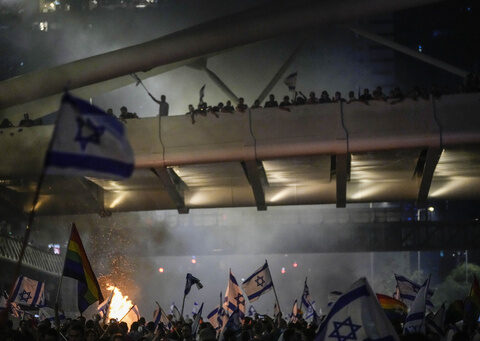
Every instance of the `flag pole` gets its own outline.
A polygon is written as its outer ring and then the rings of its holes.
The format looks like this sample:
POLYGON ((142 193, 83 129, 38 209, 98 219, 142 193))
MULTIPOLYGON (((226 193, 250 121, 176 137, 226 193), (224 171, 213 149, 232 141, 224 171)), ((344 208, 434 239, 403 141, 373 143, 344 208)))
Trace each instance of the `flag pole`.
POLYGON ((305 290, 305 286, 307 282, 307 277, 306 277, 303 291, 302 292, 300 303, 300 307, 299 310, 303 309, 302 308, 303 302, 303 295, 305 290))
POLYGON ((134 307, 136 305, 132 305, 132 306, 127 312, 118 322, 121 322, 130 312, 134 307))
POLYGON ((60 324, 58 312, 59 308, 59 300, 61 288, 63 280, 63 274, 66 262, 68 250, 72 234, 74 223, 72 223, 70 229, 69 237, 66 250, 63 264, 62 271, 60 274, 59 282, 58 284, 55 302, 55 323, 57 331, 60 329, 60 324))
MULTIPOLYGON (((15 267, 14 276, 10 288, 9 296, 7 300, 5 312, 6 312, 5 317, 8 317, 8 312, 10 309, 13 298, 12 296, 15 288, 16 279, 19 277, 22 263, 25 254, 34 220, 36 211, 36 207, 39 201, 40 193, 46 174, 45 168, 46 162, 46 157, 45 155, 41 171, 39 177, 37 181, 37 186, 35 191, 31 209, 28 217, 27 226, 26 226, 22 244, 17 263, 15 267)), ((47 154, 51 149, 57 129, 57 123, 60 115, 56 116, 54 128, 48 145, 47 154)))
MULTIPOLYGON (((275 287, 273 282, 273 278, 272 280, 272 286, 274 293, 277 304, 280 314, 282 314, 278 298, 275 287)), ((268 268, 268 261, 266 260, 265 259, 267 266, 268 268)), ((270 270, 269 271, 270 273, 270 270)))
POLYGON ((182 306, 181 313, 181 317, 183 321, 184 304, 185 304, 186 295, 184 290, 184 292, 182 306))

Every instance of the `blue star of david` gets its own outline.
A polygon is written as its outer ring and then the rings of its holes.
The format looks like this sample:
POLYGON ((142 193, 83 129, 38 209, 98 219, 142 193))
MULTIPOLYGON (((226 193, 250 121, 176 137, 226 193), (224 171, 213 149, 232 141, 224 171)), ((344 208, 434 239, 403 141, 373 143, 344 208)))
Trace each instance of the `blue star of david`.
POLYGON ((255 281, 257 285, 258 286, 263 287, 265 283, 265 281, 263 277, 264 276, 257 276, 257 279, 256 277, 255 281))
POLYGON ((245 301, 243 295, 239 293, 234 299, 236 300, 236 305, 237 307, 241 305, 241 304, 245 304, 245 301))
POLYGON ((334 321, 333 323, 334 325, 334 329, 330 335, 327 337, 335 338, 339 341, 353 340, 357 340, 357 338, 355 332, 361 328, 361 326, 352 323, 351 317, 346 318, 343 322, 338 322, 334 321), (350 330, 349 332, 340 334, 340 329, 345 326, 349 328, 350 330))
POLYGON ((84 152, 88 143, 93 143, 98 145, 100 142, 100 138, 105 131, 105 126, 96 126, 92 123, 90 119, 85 120, 80 117, 76 119, 77 123, 77 132, 75 137, 75 141, 79 142, 81 148, 84 152), (91 134, 84 136, 83 132, 85 127, 91 134))
POLYGON ((31 296, 31 292, 26 292, 26 290, 23 290, 23 292, 19 293, 20 301, 28 302, 28 300, 32 298, 31 296))

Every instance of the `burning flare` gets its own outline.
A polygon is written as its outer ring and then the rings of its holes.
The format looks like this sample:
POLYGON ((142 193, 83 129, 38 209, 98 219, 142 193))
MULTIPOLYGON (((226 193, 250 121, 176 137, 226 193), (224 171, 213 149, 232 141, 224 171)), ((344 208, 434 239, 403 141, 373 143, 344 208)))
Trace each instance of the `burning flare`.
POLYGON ((128 298, 128 296, 124 296, 118 288, 114 286, 110 285, 106 289, 114 292, 112 298, 108 314, 108 319, 115 319, 118 321, 123 318, 122 322, 123 321, 127 322, 129 325, 133 322, 128 313, 133 306, 133 303, 128 298))

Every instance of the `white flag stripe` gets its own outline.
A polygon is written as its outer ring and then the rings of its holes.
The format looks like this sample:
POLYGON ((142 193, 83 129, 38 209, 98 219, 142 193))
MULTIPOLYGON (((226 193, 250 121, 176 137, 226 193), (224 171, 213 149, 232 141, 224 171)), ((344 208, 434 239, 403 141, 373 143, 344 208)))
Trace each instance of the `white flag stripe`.
POLYGON ((32 306, 43 306, 45 303, 44 293, 45 283, 34 280, 24 276, 20 276, 17 280, 13 294, 14 299, 12 301, 17 303, 21 305, 32 306))
POLYGON ((108 115, 100 109, 81 99, 65 94, 62 101, 50 148, 45 159, 46 172, 50 174, 64 174, 88 176, 99 178, 114 179, 121 179, 129 177, 133 171, 134 165, 133 151, 126 137, 124 125, 114 117, 108 115))

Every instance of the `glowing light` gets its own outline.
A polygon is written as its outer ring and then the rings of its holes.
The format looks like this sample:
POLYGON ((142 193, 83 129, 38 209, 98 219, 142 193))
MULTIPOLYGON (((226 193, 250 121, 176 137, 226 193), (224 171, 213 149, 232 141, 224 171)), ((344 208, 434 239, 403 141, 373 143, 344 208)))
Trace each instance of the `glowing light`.
POLYGON ((436 209, 432 206, 428 207, 428 209, 429 212, 434 212, 435 210, 436 209))
POLYGON ((418 45, 418 52, 422 52, 423 50, 423 49, 422 45, 418 45))
POLYGON ((296 262, 295 262, 292 264, 294 268, 297 268, 298 267, 298 263, 296 262))
POLYGON ((115 319, 118 321, 123 318, 122 322, 125 321, 129 326, 133 322, 129 316, 124 316, 129 312, 133 305, 133 304, 128 298, 128 296, 124 296, 118 288, 110 285, 106 289, 114 292, 110 306, 108 314, 108 320, 115 319))
POLYGON ((281 272, 283 274, 287 273, 286 272, 286 271, 285 267, 282 267, 281 272))
POLYGON ((195 258, 192 258, 191 261, 192 264, 196 264, 196 262, 197 262, 195 258))
POLYGON ((126 195, 125 193, 121 193, 121 194, 117 196, 115 200, 110 204, 109 208, 113 209, 114 208, 124 200, 126 195))
POLYGON ((157 270, 161 273, 165 272, 164 271, 164 268, 162 267, 161 267, 157 270))

